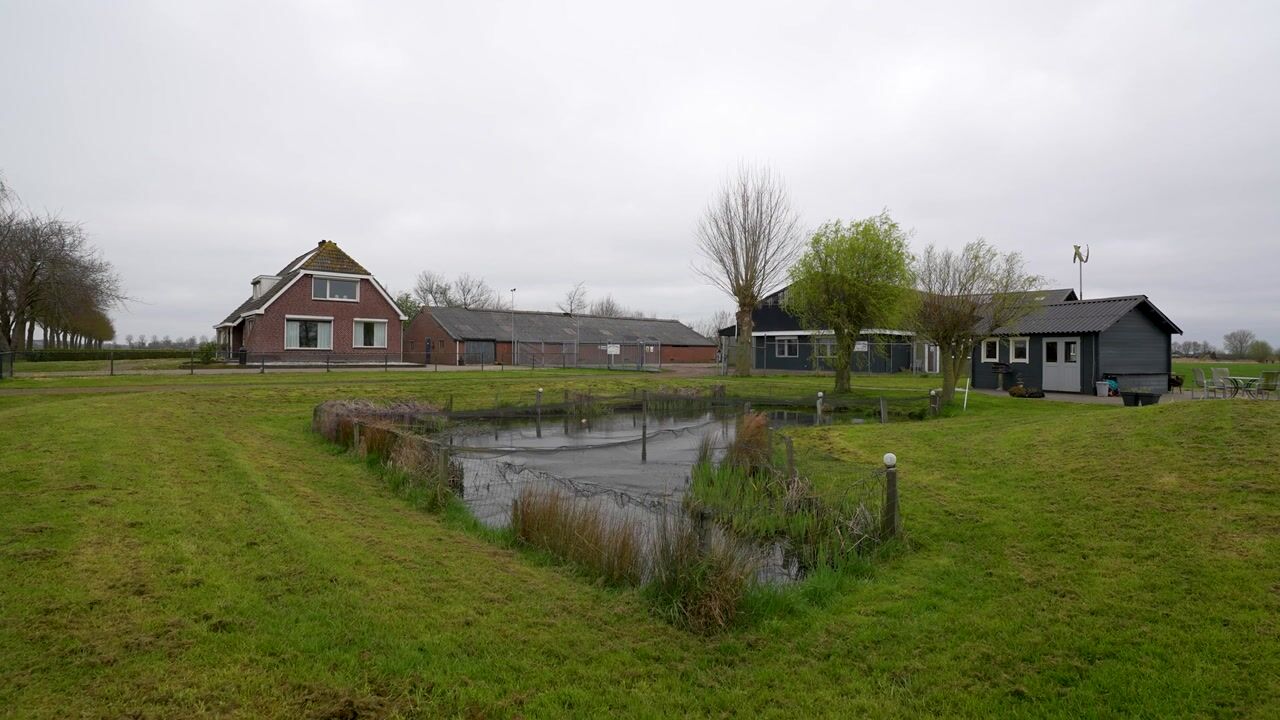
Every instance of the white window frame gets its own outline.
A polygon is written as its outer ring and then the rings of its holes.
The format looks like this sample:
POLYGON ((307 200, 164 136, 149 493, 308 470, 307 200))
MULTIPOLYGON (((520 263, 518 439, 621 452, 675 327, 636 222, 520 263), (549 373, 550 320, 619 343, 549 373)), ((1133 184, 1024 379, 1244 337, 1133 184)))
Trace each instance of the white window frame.
POLYGON ((352 326, 352 349, 387 349, 389 325, 387 319, 365 318, 354 318, 352 326), (357 329, 360 323, 378 323, 388 327, 384 328, 384 343, 381 345, 369 345, 357 344, 357 329))
POLYGON ((1030 343, 1028 337, 1011 337, 1009 340, 1009 351, 1010 363, 1015 363, 1026 364, 1030 363, 1030 343), (1026 352, 1024 359, 1020 360, 1016 358, 1015 347, 1018 342, 1024 343, 1026 352))
POLYGON ((821 360, 831 360, 835 358, 836 354, 836 348, 834 339, 824 338, 815 341, 814 346, 815 357, 821 360))
POLYGON ((332 351, 333 347, 333 317, 329 316, 319 316, 285 315, 285 329, 284 342, 285 350, 319 351, 324 350, 332 351), (293 346, 288 346, 288 332, 287 328, 290 321, 303 321, 326 322, 330 323, 329 343, 329 347, 317 347, 313 348, 293 346))
POLYGON ((775 357, 780 358, 798 358, 799 341, 797 336, 790 336, 784 337, 780 336, 775 338, 775 357), (790 348, 786 354, 781 351, 784 347, 790 348))
POLYGON ((343 277, 324 275, 313 275, 312 278, 313 287, 312 292, 312 299, 318 301, 345 302, 356 303, 360 302, 361 280, 350 277, 343 277), (347 282, 354 282, 356 287, 355 299, 328 297, 317 297, 315 288, 317 280, 326 280, 326 294, 329 290, 328 281, 337 280, 347 282))
POLYGON ((982 341, 981 347, 982 357, 982 363, 995 363, 1000 362, 999 357, 999 350, 1000 344, 998 338, 987 338, 982 341), (993 343, 996 351, 995 357, 988 355, 989 343, 993 343))

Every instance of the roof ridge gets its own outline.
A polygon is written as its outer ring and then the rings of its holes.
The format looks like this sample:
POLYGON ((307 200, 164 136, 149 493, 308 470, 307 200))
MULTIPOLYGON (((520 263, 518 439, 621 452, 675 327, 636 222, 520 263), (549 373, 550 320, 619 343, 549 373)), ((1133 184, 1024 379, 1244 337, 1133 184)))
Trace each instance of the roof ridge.
POLYGON ((641 317, 601 315, 582 313, 572 314, 561 311, 515 310, 500 308, 473 308, 457 306, 438 305, 436 306, 425 306, 424 309, 433 310, 441 309, 466 311, 471 312, 484 312, 501 313, 507 315, 514 313, 518 315, 536 315, 558 317, 568 315, 572 317, 585 318, 632 320, 641 320, 655 322, 668 322, 683 323, 677 318, 641 317))

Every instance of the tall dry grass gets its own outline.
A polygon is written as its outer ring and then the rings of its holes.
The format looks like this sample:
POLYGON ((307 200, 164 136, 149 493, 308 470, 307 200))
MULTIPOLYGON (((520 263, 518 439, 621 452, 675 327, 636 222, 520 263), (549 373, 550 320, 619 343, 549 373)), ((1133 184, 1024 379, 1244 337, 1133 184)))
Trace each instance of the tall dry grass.
POLYGON ((767 474, 772 471, 772 457, 768 419, 764 413, 752 412, 745 414, 738 419, 734 439, 727 448, 723 462, 749 475, 767 474))
POLYGON ((683 512, 662 514, 659 520, 652 549, 650 581, 646 589, 659 613, 674 623, 700 633, 710 633, 725 629, 734 623, 755 580, 759 567, 759 557, 753 550, 735 540, 707 519, 696 519, 683 512))
POLYGON ((523 488, 513 504, 511 527, 518 541, 547 551, 580 567, 606 584, 620 586, 637 586, 643 581, 646 571, 646 559, 639 525, 634 519, 613 519, 601 505, 574 497, 556 488, 530 485, 523 488))

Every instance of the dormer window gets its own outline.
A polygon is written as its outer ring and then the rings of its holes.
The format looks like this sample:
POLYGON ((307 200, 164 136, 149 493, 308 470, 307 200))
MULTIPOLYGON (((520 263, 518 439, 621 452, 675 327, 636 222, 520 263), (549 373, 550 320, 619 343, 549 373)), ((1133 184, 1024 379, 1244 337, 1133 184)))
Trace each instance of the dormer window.
POLYGON ((313 277, 313 299, 320 300, 330 300, 354 302, 359 301, 359 282, 355 280, 319 277, 313 277))

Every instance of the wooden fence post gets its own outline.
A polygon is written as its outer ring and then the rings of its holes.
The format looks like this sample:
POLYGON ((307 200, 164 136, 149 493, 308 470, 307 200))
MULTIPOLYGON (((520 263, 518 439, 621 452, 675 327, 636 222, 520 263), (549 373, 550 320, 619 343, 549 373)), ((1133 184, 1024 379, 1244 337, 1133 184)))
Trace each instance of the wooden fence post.
POLYGON ((786 455, 787 477, 791 479, 796 477, 795 459, 793 441, 790 436, 784 436, 784 442, 786 450, 786 455))
POLYGON ((896 463, 897 459, 895 453, 886 453, 884 457, 885 471, 885 494, 882 532, 885 537, 896 537, 900 529, 899 516, 899 501, 896 463))
POLYGON ((816 424, 821 424, 824 404, 824 394, 822 391, 818 391, 816 405, 816 424))
POLYGON ((647 463, 647 428, 648 406, 648 390, 643 391, 642 406, 642 423, 641 427, 642 433, 642 450, 641 459, 642 463, 647 463))
POLYGON ((888 415, 887 402, 885 396, 879 396, 879 411, 881 424, 884 424, 888 422, 888 415))
POLYGON ((195 359, 195 352, 196 351, 192 350, 190 356, 189 369, 190 367, 190 375, 194 375, 195 359))

